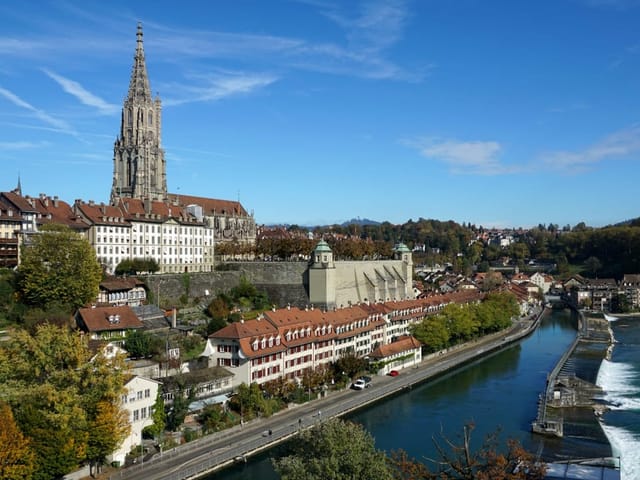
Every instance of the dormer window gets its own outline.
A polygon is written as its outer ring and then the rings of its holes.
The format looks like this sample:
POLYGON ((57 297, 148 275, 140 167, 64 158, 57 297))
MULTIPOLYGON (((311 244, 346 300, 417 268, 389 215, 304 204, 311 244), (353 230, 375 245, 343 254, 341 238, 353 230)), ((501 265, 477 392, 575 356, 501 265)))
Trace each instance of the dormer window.
POLYGON ((279 334, 275 339, 275 341, 276 345, 280 345, 281 341, 281 338, 279 334))
POLYGON ((273 347, 274 340, 272 335, 269 339, 269 347, 273 347))
POLYGON ((255 351, 259 350, 258 349, 258 341, 256 338, 252 344, 252 349, 255 351))
POLYGON ((266 348, 266 345, 267 343, 265 338, 264 337, 261 341, 261 348, 264 349, 266 348))

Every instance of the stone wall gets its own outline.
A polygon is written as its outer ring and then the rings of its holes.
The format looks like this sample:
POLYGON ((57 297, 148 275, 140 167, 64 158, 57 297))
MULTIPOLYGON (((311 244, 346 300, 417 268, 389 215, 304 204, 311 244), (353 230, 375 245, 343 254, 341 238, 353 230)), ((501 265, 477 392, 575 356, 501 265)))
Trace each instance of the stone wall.
POLYGON ((219 293, 227 292, 232 288, 238 285, 243 276, 260 290, 265 291, 272 303, 279 307, 283 307, 289 304, 302 307, 309 304, 307 271, 307 264, 303 262, 232 262, 224 265, 229 270, 202 273, 150 275, 142 278, 145 282, 153 299, 156 303, 159 293, 161 306, 176 305, 180 303, 180 297, 188 293, 190 302, 206 302, 206 298, 213 298, 219 293))

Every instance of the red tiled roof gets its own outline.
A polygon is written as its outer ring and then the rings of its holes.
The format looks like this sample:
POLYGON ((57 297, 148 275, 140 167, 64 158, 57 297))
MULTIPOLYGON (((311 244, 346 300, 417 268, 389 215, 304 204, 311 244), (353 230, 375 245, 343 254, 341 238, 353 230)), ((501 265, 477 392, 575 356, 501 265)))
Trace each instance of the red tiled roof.
POLYGON ((96 332, 114 330, 120 330, 142 328, 144 325, 129 306, 111 306, 107 307, 84 308, 78 309, 78 317, 88 332, 96 332))
POLYGON ((400 337, 394 342, 379 346, 369 355, 374 358, 385 358, 392 355, 414 350, 421 347, 421 343, 412 336, 406 335, 400 337))
POLYGON ((186 206, 194 204, 202 207, 205 215, 209 216, 214 214, 223 215, 228 215, 247 216, 247 213, 243 206, 238 201, 223 200, 186 195, 178 194, 168 194, 169 201, 182 206, 186 206))
POLYGON ((139 286, 143 286, 144 282, 134 277, 120 278, 122 277, 110 277, 100 282, 100 288, 109 291, 116 291, 129 290, 139 286))

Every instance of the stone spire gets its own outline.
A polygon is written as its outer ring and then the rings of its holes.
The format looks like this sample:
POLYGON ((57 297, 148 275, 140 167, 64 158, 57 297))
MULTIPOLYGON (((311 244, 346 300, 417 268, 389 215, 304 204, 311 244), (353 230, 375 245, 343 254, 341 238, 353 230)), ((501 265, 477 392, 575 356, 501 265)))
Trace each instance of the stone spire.
POLYGON ((134 58, 134 64, 132 70, 128 95, 128 100, 132 102, 134 101, 143 102, 150 102, 152 98, 149 83, 146 66, 143 42, 143 33, 141 23, 138 23, 137 30, 137 41, 136 52, 134 58))
POLYGON ((159 98, 152 99, 144 54, 142 26, 139 22, 137 29, 137 42, 128 94, 124 101, 121 119, 120 134, 114 145, 114 168, 111 203, 115 204, 120 197, 126 197, 149 200, 167 201, 166 166, 164 151, 161 147, 161 103, 159 98))

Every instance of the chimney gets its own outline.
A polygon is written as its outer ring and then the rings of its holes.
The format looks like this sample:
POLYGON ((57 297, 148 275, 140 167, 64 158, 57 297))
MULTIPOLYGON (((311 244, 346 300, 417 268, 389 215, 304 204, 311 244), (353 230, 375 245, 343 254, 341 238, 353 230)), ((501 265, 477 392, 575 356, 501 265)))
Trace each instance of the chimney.
POLYGON ((172 313, 172 316, 171 325, 173 329, 176 329, 177 325, 177 310, 174 306, 172 313))
POLYGON ((58 208, 59 204, 59 200, 58 196, 54 196, 53 199, 53 206, 56 208, 58 208))

